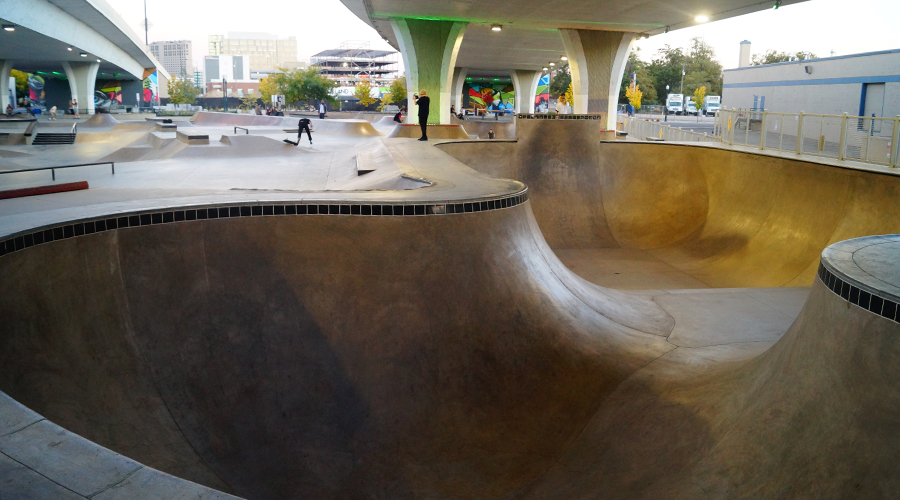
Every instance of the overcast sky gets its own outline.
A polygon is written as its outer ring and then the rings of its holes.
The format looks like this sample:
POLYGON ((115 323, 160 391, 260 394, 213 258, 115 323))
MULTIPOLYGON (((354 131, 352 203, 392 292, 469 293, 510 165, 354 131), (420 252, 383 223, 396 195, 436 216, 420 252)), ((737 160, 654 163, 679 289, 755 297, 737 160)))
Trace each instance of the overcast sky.
MULTIPOLYGON (((810 51, 821 57, 827 57, 833 49, 836 55, 900 48, 897 23, 900 18, 900 0, 813 0, 675 31, 636 42, 642 59, 649 61, 660 47, 668 44, 674 47, 687 47, 692 37, 701 36, 715 49, 719 60, 726 69, 736 67, 738 62, 739 43, 745 39, 752 42, 752 54, 761 53, 768 49, 793 52, 810 51)), ((368 40, 373 48, 390 48, 376 32, 347 10, 339 0, 266 0, 258 4, 248 3, 241 7, 236 2, 203 2, 188 0, 147 0, 150 41, 188 39, 193 41, 194 60, 198 65, 207 53, 207 35, 236 31, 273 33, 281 37, 297 36, 299 60, 307 60, 312 54, 336 47, 345 40, 368 40)), ((143 0, 106 0, 143 37, 143 0)))

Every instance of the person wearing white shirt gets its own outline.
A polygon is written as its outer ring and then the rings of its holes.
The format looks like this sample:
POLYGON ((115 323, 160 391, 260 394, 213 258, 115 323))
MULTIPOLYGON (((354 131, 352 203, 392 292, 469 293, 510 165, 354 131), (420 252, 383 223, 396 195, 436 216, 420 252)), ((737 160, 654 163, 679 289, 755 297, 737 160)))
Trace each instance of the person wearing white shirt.
POLYGON ((324 119, 327 111, 325 101, 324 99, 320 101, 319 108, 319 117, 320 119, 324 119))

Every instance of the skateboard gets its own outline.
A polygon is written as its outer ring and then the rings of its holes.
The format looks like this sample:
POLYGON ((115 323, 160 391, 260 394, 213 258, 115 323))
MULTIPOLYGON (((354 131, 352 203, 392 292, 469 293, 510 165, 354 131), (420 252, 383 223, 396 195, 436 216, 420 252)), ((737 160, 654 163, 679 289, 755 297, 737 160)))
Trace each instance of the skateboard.
POLYGON ((290 144, 294 146, 298 146, 299 144, 298 142, 294 142, 289 140, 290 139, 284 139, 283 142, 290 144))

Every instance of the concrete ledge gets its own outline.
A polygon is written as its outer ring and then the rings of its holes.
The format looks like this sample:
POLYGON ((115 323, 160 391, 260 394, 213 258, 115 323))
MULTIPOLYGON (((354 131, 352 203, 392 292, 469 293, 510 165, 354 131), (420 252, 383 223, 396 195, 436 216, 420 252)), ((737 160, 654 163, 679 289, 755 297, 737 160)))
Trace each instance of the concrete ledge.
POLYGON ((155 126, 156 130, 163 131, 177 131, 177 124, 173 123, 168 123, 156 122, 155 126))
POLYGON ((209 144, 209 136, 206 134, 191 133, 187 133, 179 131, 176 131, 176 135, 177 139, 187 144, 192 145, 202 145, 209 144))

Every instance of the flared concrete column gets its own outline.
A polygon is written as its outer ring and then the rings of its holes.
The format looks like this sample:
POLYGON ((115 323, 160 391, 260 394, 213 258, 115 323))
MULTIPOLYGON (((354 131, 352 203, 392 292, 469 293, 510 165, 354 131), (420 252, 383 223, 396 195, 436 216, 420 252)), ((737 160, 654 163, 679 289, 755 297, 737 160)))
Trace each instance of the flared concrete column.
POLYGON ((77 98, 79 111, 85 114, 93 114, 95 110, 94 105, 94 94, 97 74, 99 69, 99 63, 95 62, 62 62, 63 66, 69 82, 71 94, 73 97, 77 98))
POLYGON ((452 89, 451 104, 455 106, 457 113, 461 112, 464 101, 465 101, 462 94, 468 71, 468 68, 455 68, 454 73, 452 89))
POLYGON ((573 108, 575 114, 593 114, 604 113, 607 117, 606 129, 614 131, 618 96, 628 56, 634 40, 638 37, 638 33, 567 29, 559 29, 567 53, 572 80, 574 99, 573 108))
POLYGON ((462 22, 394 18, 391 22, 403 59, 406 71, 408 96, 411 107, 409 111, 409 123, 418 124, 418 115, 414 103, 413 95, 421 90, 426 90, 431 102, 430 107, 429 123, 450 124, 450 109, 454 70, 457 56, 467 24, 462 22))
POLYGON ((10 94, 9 80, 11 71, 13 68, 13 60, 0 60, 0 113, 5 113, 7 105, 11 104, 9 96, 10 94))
POLYGON ((535 110, 535 103, 534 101, 538 84, 543 72, 530 70, 513 70, 510 74, 515 93, 515 113, 534 114, 535 110))

